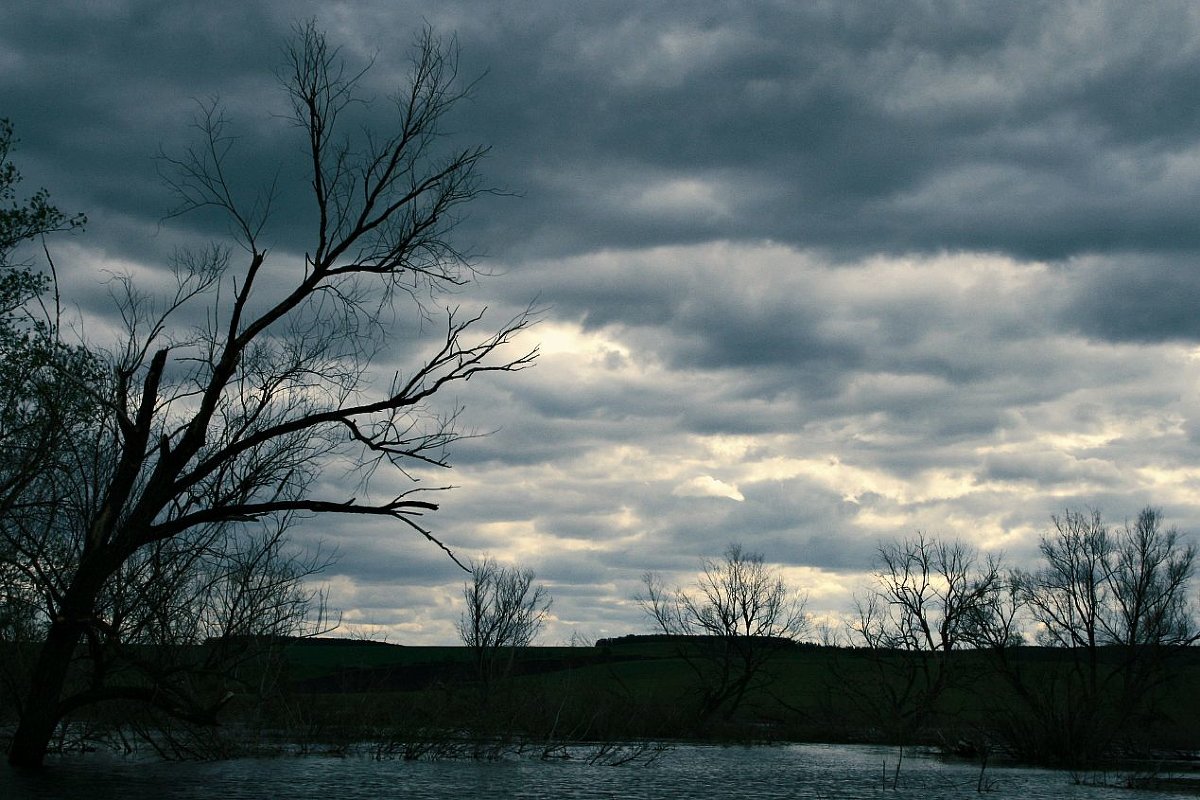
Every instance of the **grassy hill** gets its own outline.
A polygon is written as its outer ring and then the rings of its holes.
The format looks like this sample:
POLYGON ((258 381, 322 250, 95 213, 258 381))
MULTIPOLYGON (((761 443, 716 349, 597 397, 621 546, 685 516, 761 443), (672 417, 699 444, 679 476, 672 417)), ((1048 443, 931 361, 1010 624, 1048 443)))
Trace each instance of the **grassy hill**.
MULTIPOLYGON (((485 704, 479 696, 468 650, 460 647, 412 647, 331 639, 295 643, 287 652, 289 702, 321 717, 332 727, 353 722, 378 729, 453 727, 485 732, 573 738, 674 738, 730 740, 861 741, 940 744, 968 749, 984 742, 1001 742, 1014 726, 1036 722, 1011 686, 990 668, 985 652, 954 653, 956 679, 918 724, 905 726, 903 705, 888 702, 923 665, 897 653, 894 668, 869 651, 804 645, 783 649, 733 713, 699 717, 696 711, 702 683, 686 655, 688 643, 659 637, 625 637, 589 647, 528 647, 516 654, 510 676, 485 704)), ((1173 664, 1169 680, 1157 689, 1153 719, 1137 719, 1138 729, 1120 732, 1125 749, 1200 750, 1200 651, 1188 650, 1173 664)), ((1050 694, 1071 668, 1066 651, 1028 646, 1016 655, 1033 688, 1050 694)))

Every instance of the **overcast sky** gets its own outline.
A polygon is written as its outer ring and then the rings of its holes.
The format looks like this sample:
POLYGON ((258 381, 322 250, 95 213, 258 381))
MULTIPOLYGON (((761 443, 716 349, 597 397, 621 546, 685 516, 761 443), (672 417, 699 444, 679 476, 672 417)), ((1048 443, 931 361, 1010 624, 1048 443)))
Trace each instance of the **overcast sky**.
MULTIPOLYGON (((1182 530, 1200 535, 1200 5, 1182 3, 722 2, 205 2, 89 2, 13 3, 0 27, 0 116, 11 118, 22 141, 15 157, 30 188, 45 186, 63 210, 88 212, 87 233, 53 243, 70 303, 102 330, 104 270, 132 271, 151 283, 176 245, 222 234, 206 217, 162 220, 171 203, 153 156, 188 144, 197 100, 219 98, 240 137, 236 161, 246 186, 292 172, 302 144, 286 123, 275 71, 293 23, 313 15, 354 64, 375 60, 365 85, 381 97, 402 77, 415 31, 424 23, 459 40, 462 75, 483 79, 447 125, 457 142, 491 144, 486 177, 514 195, 479 200, 457 234, 488 276, 453 299, 499 323, 536 296, 548 310, 532 338, 543 350, 536 369, 462 387, 467 424, 496 434, 459 444, 433 530, 464 558, 487 554, 534 569, 555 599, 546 643, 647 630, 633 598, 647 569, 681 582, 733 540, 762 553, 810 593, 809 610, 826 617, 846 612, 880 541, 926 531, 1028 563, 1053 513, 1092 506, 1119 524, 1150 503, 1182 530)), ((407 644, 452 643, 463 575, 437 550, 395 525, 319 518, 296 530, 297 541, 335 544, 342 557, 326 577, 347 629, 407 644)), ((286 201, 266 239, 275 251, 303 253, 312 242, 286 201)))

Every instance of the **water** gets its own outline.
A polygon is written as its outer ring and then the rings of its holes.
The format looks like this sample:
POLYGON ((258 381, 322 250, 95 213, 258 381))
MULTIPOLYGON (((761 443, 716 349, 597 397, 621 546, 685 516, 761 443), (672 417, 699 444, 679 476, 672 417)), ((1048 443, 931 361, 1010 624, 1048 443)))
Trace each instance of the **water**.
MULTIPOLYGON (((553 761, 516 757, 494 762, 456 761, 431 762, 377 761, 362 757, 339 758, 316 756, 245 759, 208 763, 132 762, 94 754, 62 758, 38 775, 17 774, 0 766, 0 799, 39 798, 102 800, 113 798, 319 798, 323 800, 381 800, 392 797, 467 800, 471 798, 735 798, 893 798, 897 800, 977 797, 979 766, 905 753, 896 790, 889 786, 898 753, 893 749, 863 746, 792 745, 769 747, 719 747, 680 745, 649 765, 600 766, 579 760, 553 761), (886 762, 889 787, 882 788, 886 762)), ((1095 785, 1075 785, 1070 774, 1037 769, 989 766, 984 778, 992 790, 984 797, 1029 799, 1054 798, 1149 800, 1196 795, 1131 790, 1095 785)))

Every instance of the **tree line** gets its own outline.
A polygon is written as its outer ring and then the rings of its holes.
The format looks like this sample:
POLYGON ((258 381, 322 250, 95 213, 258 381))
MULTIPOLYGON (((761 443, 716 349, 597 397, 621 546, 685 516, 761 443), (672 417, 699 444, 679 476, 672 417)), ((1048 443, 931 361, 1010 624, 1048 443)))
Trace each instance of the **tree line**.
POLYGON ((920 536, 880 546, 872 587, 859 599, 851 630, 854 641, 870 651, 875 671, 870 685, 854 687, 899 741, 915 737, 941 712, 947 695, 982 685, 997 691, 981 738, 1026 759, 1065 765, 1091 764, 1122 750, 1135 750, 1165 712, 1163 691, 1178 656, 1198 640, 1192 584, 1197 549, 1164 522, 1160 511, 1147 506, 1132 522, 1110 527, 1098 511, 1069 511, 1057 516, 1039 542, 1040 563, 1033 569, 1006 567, 998 556, 984 557, 964 543, 920 536), (1053 658, 1040 658, 1030 644, 1052 649, 1053 658))
MULTIPOLYGON (((858 593, 844 629, 819 631, 825 645, 834 645, 844 658, 832 660, 827 678, 843 709, 851 705, 874 729, 858 734, 897 744, 936 741, 984 753, 997 748, 1025 761, 1084 768, 1119 755, 1144 754, 1156 726, 1169 716, 1170 690, 1181 658, 1198 639, 1193 591, 1196 548, 1149 506, 1133 520, 1117 526, 1106 523, 1099 511, 1070 510, 1051 518, 1051 527, 1039 538, 1039 562, 1028 568, 1007 565, 999 554, 983 554, 964 542, 921 534, 880 544, 869 581, 858 593), (960 711, 965 704, 973 709, 970 721, 960 711)), ((650 625, 691 675, 692 730, 703 733, 739 716, 750 698, 778 710, 787 704, 772 691, 796 665, 796 645, 815 638, 803 593, 758 554, 734 542, 719 559, 705 559, 692 587, 667 587, 659 575, 646 573, 638 600, 650 625)), ((550 604, 530 572, 502 569, 489 560, 466 591, 468 611, 460 624, 463 643, 478 654, 481 685, 497 675, 495 651, 514 653, 480 631, 519 630, 507 643, 516 647, 530 642, 550 604)))

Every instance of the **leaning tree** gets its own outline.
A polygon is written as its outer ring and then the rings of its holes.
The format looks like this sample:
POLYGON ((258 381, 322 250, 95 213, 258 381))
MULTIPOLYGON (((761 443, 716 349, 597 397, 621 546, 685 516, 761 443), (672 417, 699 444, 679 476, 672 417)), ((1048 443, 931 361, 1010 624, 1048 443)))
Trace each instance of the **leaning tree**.
POLYGON ((476 172, 487 148, 447 149, 440 123, 461 98, 454 46, 425 31, 416 42, 409 81, 376 106, 359 90, 363 71, 351 70, 314 23, 298 26, 282 75, 307 166, 306 189, 313 213, 304 256, 269 253, 265 241, 284 189, 269 188, 245 202, 228 161, 235 143, 224 115, 214 106, 201 108, 199 145, 164 161, 181 213, 214 208, 228 220, 232 241, 178 254, 173 262, 174 290, 165 298, 150 297, 127 278, 115 280, 113 296, 126 328, 117 346, 97 356, 103 367, 97 379, 77 387, 88 410, 78 434, 54 444, 64 468, 40 488, 41 513, 6 521, 5 571, 40 607, 35 655, 20 697, 19 719, 8 756, 12 765, 40 765, 58 724, 76 709, 100 701, 140 702, 166 715, 202 722, 211 720, 227 690, 211 669, 206 680, 173 681, 173 667, 157 664, 162 652, 186 644, 243 639, 265 615, 285 628, 303 602, 301 578, 318 565, 281 556, 288 524, 307 515, 339 514, 390 519, 444 548, 420 518, 438 506, 415 485, 380 496, 377 467, 390 464, 408 479, 414 466, 447 464, 447 447, 457 439, 457 409, 435 410, 434 396, 483 372, 514 372, 532 364, 537 350, 512 350, 513 340, 532 323, 527 310, 490 332, 479 334, 480 314, 461 314, 438 298, 473 279, 471 264, 448 236, 465 204, 486 190, 476 172), (396 318, 407 307, 440 331, 435 344, 387 380, 378 376, 396 318), (329 465, 358 469, 358 486, 340 495, 317 480, 329 465), (388 113, 386 127, 359 125, 367 108, 388 113), (112 653, 126 655, 117 670, 112 653))

